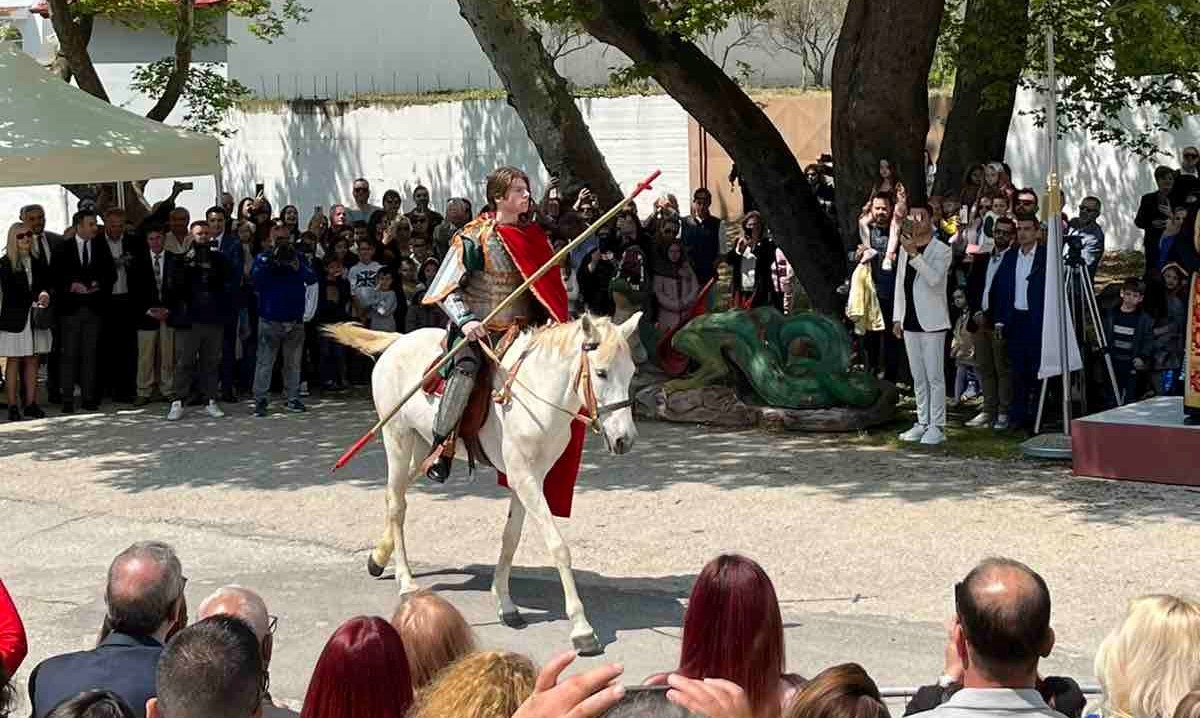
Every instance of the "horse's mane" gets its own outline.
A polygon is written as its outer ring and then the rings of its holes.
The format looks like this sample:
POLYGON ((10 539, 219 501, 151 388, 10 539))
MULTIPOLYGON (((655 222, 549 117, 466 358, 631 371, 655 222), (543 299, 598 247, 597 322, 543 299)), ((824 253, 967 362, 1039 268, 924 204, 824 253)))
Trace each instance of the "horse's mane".
MULTIPOLYGON (((581 319, 577 319, 567 323, 551 324, 535 328, 527 333, 530 338, 530 346, 536 346, 554 350, 565 356, 570 356, 580 349, 578 332, 581 319)), ((620 346, 621 335, 616 326, 608 317, 589 315, 595 339, 599 343, 594 358, 600 361, 607 361, 620 346)))

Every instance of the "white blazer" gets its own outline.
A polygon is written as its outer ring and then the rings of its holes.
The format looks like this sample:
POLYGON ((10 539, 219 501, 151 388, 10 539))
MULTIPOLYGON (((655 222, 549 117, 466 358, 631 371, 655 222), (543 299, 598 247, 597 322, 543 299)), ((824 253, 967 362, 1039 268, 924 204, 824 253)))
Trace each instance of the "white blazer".
POLYGON ((951 247, 934 238, 925 248, 923 253, 910 260, 908 254, 901 247, 896 277, 893 311, 893 322, 904 323, 907 299, 905 289, 907 271, 917 271, 913 289, 914 304, 917 318, 923 330, 930 332, 950 329, 947 295, 948 272, 952 261, 951 247))

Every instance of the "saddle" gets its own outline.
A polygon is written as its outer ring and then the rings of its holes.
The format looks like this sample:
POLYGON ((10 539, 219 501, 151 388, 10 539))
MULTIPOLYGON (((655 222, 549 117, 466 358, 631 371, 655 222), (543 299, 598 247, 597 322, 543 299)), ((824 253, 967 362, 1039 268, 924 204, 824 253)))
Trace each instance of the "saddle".
MULTIPOLYGON (((493 394, 494 363, 485 356, 478 370, 473 388, 467 404, 454 431, 430 458, 439 457, 454 458, 457 440, 462 439, 468 453, 468 469, 473 475, 477 462, 494 469, 494 465, 486 455, 479 440, 479 434, 486 422, 493 401, 501 403, 501 397, 507 395, 512 379, 518 367, 514 366, 509 379, 501 390, 493 394)), ((494 353, 497 360, 502 360, 522 329, 514 323, 502 336, 497 344, 494 353)), ((446 380, 441 374, 436 373, 422 385, 426 395, 440 397, 444 389, 446 380)), ((443 353, 426 370, 432 369, 444 356, 448 348, 448 336, 442 340, 443 353)), ((428 468, 423 466, 422 473, 428 468)))

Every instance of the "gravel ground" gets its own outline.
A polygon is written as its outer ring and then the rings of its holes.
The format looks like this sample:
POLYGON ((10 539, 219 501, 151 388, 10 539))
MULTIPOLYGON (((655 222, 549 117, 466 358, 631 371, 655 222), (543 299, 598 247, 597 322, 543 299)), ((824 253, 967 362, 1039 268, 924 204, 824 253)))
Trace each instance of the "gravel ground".
MULTIPOLYGON (((1048 666, 1089 682, 1091 655, 1130 597, 1150 590, 1200 594, 1200 581, 1190 569, 1200 537, 1200 493, 1184 488, 1078 479, 1059 466, 947 458, 919 451, 840 446, 838 437, 774 435, 642 422, 640 443, 629 456, 611 457, 596 440, 588 446, 572 519, 563 523, 590 616, 608 647, 607 658, 625 662, 632 677, 669 667, 676 653, 683 601, 702 563, 721 551, 741 551, 760 561, 774 580, 787 622, 790 669, 810 674, 835 661, 859 660, 885 685, 931 681, 940 671, 941 624, 952 609, 951 586, 981 557, 1000 554, 1024 560, 1041 572, 1051 586, 1059 645, 1048 666)), ((299 701, 320 645, 338 622, 355 613, 388 613, 395 600, 394 582, 370 580, 361 567, 383 520, 384 456, 378 443, 333 477, 327 467, 374 419, 367 401, 314 401, 310 414, 253 419, 247 406, 230 407, 230 418, 214 422, 198 411, 169 425, 158 411, 115 411, 0 426, 0 575, 20 599, 34 647, 22 675, 44 656, 88 645, 100 621, 103 572, 112 555, 137 538, 161 537, 176 543, 185 564, 192 606, 217 585, 234 580, 263 589, 283 628, 272 684, 278 697, 299 701)), ((409 498, 410 555, 424 577, 463 609, 485 643, 527 651, 540 661, 568 645, 561 593, 538 535, 527 530, 514 580, 515 600, 531 609, 534 625, 520 634, 496 625, 487 589, 508 499, 489 473, 469 482, 461 469, 446 487, 420 483, 409 498)))

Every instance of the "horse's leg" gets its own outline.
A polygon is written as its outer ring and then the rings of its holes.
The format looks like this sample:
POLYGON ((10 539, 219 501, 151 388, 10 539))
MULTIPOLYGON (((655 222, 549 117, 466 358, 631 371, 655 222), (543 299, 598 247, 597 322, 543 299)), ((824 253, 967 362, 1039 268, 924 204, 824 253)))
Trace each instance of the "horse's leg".
POLYGON ((410 430, 390 431, 385 429, 385 445, 388 468, 388 479, 386 493, 387 515, 387 525, 368 561, 368 569, 374 575, 378 575, 394 553, 396 561, 396 579, 402 593, 415 590, 416 586, 408 562, 404 531, 404 524, 407 506, 406 493, 414 472, 414 448, 416 433, 410 430))
POLYGON ((556 525, 546 502, 539 482, 527 467, 516 468, 505 457, 510 471, 508 475, 510 484, 526 510, 542 532, 545 542, 555 561, 563 587, 565 608, 572 627, 570 635, 575 648, 581 655, 590 656, 603 654, 603 648, 586 617, 583 605, 579 597, 572 571, 570 551, 556 525))
POLYGON ((513 559, 521 537, 525 514, 525 509, 515 492, 511 494, 509 511, 503 535, 502 548, 494 573, 491 591, 497 602, 500 618, 503 624, 512 628, 522 628, 527 625, 510 596, 510 576, 513 559))

